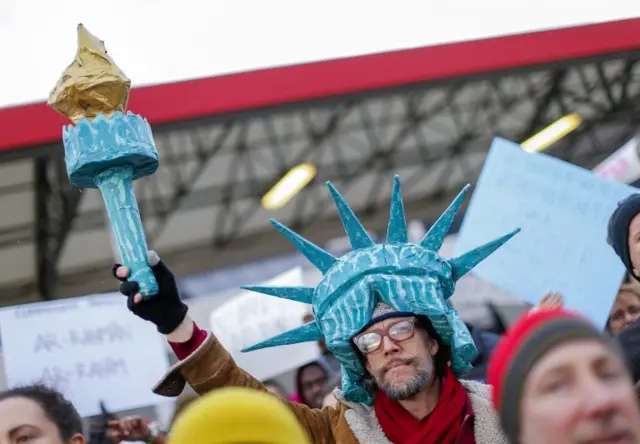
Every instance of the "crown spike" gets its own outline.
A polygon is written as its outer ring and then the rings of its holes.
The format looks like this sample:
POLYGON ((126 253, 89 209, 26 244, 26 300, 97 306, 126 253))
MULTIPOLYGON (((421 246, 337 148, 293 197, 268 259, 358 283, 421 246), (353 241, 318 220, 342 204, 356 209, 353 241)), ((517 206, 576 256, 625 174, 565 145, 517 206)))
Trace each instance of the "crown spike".
POLYGON ((246 285, 248 286, 241 286, 242 289, 253 292, 259 293, 293 301, 299 302, 307 304, 311 304, 315 289, 312 287, 280 287, 258 286, 246 285))
POLYGON ((272 347, 295 344, 304 342, 317 341, 325 338, 320 330, 315 320, 301 326, 279 334, 271 338, 253 345, 242 350, 243 353, 272 347))
POLYGON ((371 238, 359 220, 342 195, 336 189, 331 182, 327 181, 326 184, 331 194, 334 201, 346 233, 353 249, 367 248, 375 245, 375 242, 371 238))
POLYGON ((324 274, 337 260, 334 256, 302 237, 274 219, 270 219, 271 224, 283 235, 288 239, 297 250, 301 253, 319 270, 324 274))
POLYGON ((395 243, 408 243, 408 231, 403 202, 399 176, 395 174, 394 178, 391 204, 390 211, 390 216, 387 231, 386 243, 392 244, 395 243))
POLYGON ((431 251, 438 252, 442 246, 445 238, 449 232, 454 219, 461 205, 465 198, 467 193, 471 186, 467 184, 445 211, 431 227, 420 242, 420 246, 431 251))
POLYGON ((520 232, 520 228, 514 229, 514 231, 474 249, 458 257, 452 259, 448 261, 452 268, 452 276, 454 281, 457 281, 494 252, 503 245, 516 234, 520 232))

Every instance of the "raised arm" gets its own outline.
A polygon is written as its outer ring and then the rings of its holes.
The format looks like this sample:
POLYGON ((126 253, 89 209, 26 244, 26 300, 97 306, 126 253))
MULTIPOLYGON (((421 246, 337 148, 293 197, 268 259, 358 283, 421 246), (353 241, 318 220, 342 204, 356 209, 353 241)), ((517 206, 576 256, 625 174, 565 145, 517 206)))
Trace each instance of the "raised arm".
MULTIPOLYGON (((128 281, 129 271, 126 267, 116 264, 113 268, 113 275, 121 281, 120 290, 127 298, 127 306, 137 316, 156 325, 160 333, 164 334, 179 360, 152 389, 156 394, 168 397, 177 397, 183 390, 187 382, 200 396, 213 389, 230 386, 238 386, 267 391, 259 381, 237 366, 232 357, 213 334, 199 328, 187 314, 187 306, 180 299, 175 279, 171 271, 163 263, 155 252, 150 251, 148 259, 159 286, 159 294, 151 299, 143 301, 136 282, 128 281)), ((344 408, 335 409, 330 407, 322 409, 311 409, 305 405, 289 402, 290 406, 315 443, 330 444, 334 443, 332 430, 340 416, 344 415, 344 408)))

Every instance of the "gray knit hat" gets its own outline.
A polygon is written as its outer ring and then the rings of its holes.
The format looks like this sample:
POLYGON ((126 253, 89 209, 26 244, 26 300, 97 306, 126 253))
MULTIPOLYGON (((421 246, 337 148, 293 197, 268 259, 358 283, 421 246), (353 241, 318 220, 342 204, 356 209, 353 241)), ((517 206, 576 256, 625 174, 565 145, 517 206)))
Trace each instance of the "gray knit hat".
POLYGON ((372 314, 372 321, 378 322, 380 321, 375 319, 384 316, 386 318, 391 317, 385 315, 393 314, 394 317, 398 313, 400 313, 396 309, 389 305, 382 302, 378 302, 375 307, 372 314))

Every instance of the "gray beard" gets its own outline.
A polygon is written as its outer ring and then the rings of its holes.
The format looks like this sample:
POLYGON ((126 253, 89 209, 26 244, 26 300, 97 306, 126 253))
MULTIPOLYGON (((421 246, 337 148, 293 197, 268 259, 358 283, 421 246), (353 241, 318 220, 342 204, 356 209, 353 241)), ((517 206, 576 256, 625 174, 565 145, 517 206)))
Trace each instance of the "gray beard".
POLYGON ((403 384, 392 384, 385 382, 379 384, 379 388, 391 399, 397 401, 401 401, 413 398, 430 383, 433 375, 433 365, 430 365, 426 368, 418 369, 415 375, 408 381, 403 384))

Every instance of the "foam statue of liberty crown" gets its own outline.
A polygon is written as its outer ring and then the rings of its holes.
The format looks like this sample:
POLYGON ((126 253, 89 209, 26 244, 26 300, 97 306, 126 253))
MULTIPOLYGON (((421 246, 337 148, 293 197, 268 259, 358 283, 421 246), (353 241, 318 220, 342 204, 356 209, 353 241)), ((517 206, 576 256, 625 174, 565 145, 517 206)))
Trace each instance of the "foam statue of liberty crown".
POLYGON ((317 287, 277 287, 243 286, 248 290, 312 305, 315 316, 314 320, 300 327, 280 334, 243 350, 245 352, 264 348, 312 341, 323 340, 342 365, 342 390, 347 401, 369 404, 373 403, 373 391, 365 381, 366 371, 351 341, 370 320, 376 303, 381 301, 400 311, 427 316, 445 344, 451 346, 451 368, 458 376, 469 370, 477 352, 470 333, 449 301, 454 292, 455 282, 515 235, 519 229, 448 261, 437 254, 469 189, 467 185, 418 244, 409 243, 399 178, 395 176, 386 241, 377 245, 370 237, 345 200, 330 182, 327 183, 353 250, 338 259, 273 219, 270 222, 324 275, 317 287))

